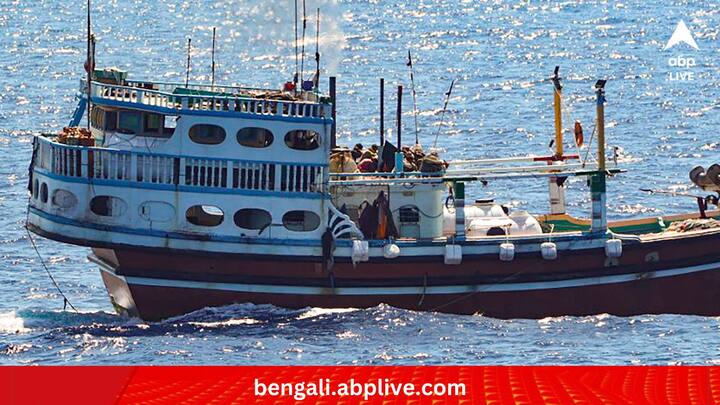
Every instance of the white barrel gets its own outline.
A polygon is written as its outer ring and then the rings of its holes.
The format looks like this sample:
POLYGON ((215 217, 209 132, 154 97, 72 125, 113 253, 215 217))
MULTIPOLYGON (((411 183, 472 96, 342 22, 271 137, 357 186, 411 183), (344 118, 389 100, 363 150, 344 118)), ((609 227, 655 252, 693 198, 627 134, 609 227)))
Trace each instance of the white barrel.
POLYGON ((610 239, 606 241, 605 248, 605 253, 608 258, 618 258, 622 256, 622 241, 619 239, 610 239))
POLYGON ((553 260, 557 259, 557 247, 555 243, 551 242, 546 242, 541 244, 541 251, 543 259, 548 260, 553 260))
POLYGON ((501 228, 506 234, 508 231, 512 232, 512 227, 517 226, 513 221, 506 217, 504 218, 498 218, 491 217, 487 218, 476 218, 471 221, 467 227, 467 236, 470 237, 486 236, 491 228, 501 228))
POLYGON ((510 261, 514 260, 515 252, 515 247, 513 243, 506 242, 501 244, 500 247, 499 257, 501 261, 510 261))
POLYGON ((459 245, 445 245, 445 256, 444 263, 447 265, 457 265, 461 264, 462 260, 462 247, 459 245))
POLYGON ((518 225, 515 227, 511 228, 511 235, 534 235, 543 233, 542 228, 540 224, 535 217, 530 214, 526 211, 518 210, 520 211, 513 211, 509 216, 512 221, 518 225))
MULTIPOLYGON (((481 203, 464 207, 465 227, 469 227, 472 222, 477 219, 507 219, 508 215, 504 211, 501 205, 492 203, 481 203)), ((455 235, 455 210, 449 210, 443 206, 443 216, 442 229, 444 237, 445 236, 455 235)), ((513 222, 506 222, 511 226, 513 222)))

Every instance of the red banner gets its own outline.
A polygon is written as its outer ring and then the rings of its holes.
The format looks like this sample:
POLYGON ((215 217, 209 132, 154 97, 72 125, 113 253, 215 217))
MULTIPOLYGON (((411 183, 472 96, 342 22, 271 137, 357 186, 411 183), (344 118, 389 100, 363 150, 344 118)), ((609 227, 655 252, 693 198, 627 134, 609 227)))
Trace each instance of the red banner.
POLYGON ((707 404, 720 402, 720 368, 702 367, 617 367, 569 366, 527 367, 467 366, 446 367, 424 366, 400 367, 302 367, 283 366, 279 367, 0 367, 0 404, 167 404, 188 403, 209 404, 252 403, 369 404, 402 403, 425 404, 542 404, 546 403, 565 404, 577 403, 600 404, 707 404))

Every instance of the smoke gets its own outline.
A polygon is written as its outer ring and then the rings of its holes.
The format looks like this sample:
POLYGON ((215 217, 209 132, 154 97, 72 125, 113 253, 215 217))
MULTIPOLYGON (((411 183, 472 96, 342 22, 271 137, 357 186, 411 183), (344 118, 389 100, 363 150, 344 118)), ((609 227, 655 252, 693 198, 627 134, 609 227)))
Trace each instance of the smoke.
MULTIPOLYGON (((321 75, 336 74, 341 58, 342 52, 346 45, 346 40, 340 25, 342 14, 336 0, 305 0, 306 26, 304 42, 302 37, 303 19, 303 0, 297 0, 298 52, 301 52, 304 43, 305 49, 304 77, 311 78, 316 68, 315 60, 317 17, 317 9, 320 9, 319 51, 321 56, 321 75)), ((256 29, 255 40, 273 42, 282 64, 295 70, 295 0, 287 0, 279 2, 252 0, 239 9, 235 4, 235 13, 240 20, 256 29)))

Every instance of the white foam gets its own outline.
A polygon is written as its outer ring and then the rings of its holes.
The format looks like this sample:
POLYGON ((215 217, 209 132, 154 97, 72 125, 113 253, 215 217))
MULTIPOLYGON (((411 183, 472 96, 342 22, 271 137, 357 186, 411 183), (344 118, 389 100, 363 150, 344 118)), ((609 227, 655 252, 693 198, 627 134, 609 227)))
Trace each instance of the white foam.
POLYGON ((4 313, 0 313, 0 333, 10 334, 11 333, 27 333, 31 329, 25 328, 23 319, 17 316, 15 311, 4 313))
POLYGON ((332 309, 324 308, 311 308, 306 312, 300 315, 297 319, 299 320, 311 318, 324 315, 333 314, 346 313, 353 312, 359 310, 356 308, 336 308, 332 309))

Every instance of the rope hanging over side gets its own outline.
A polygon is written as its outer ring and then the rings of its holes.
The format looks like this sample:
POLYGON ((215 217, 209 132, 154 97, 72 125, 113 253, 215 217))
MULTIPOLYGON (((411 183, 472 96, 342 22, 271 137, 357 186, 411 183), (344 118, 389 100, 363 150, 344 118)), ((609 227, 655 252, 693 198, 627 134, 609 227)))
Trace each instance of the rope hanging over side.
POLYGON ((24 226, 28 236, 28 238, 42 266, 57 291, 63 299, 63 310, 66 310, 68 305, 74 312, 79 313, 79 312, 76 308, 70 301, 62 290, 47 266, 44 260, 41 255, 37 246, 28 227, 29 209, 29 200, 28 202, 28 208, 26 216, 26 222, 24 226))

